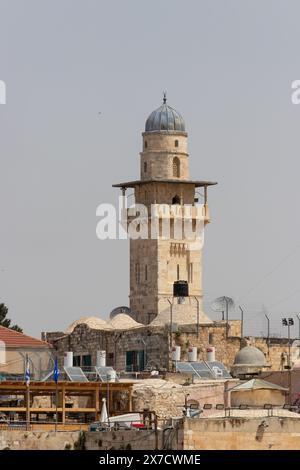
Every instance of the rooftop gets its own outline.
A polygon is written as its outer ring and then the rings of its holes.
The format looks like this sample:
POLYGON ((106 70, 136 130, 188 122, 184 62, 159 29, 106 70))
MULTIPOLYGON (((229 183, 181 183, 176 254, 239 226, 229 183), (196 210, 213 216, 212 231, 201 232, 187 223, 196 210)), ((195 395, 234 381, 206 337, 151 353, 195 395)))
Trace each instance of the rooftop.
POLYGON ((155 179, 151 178, 153 179, 145 180, 138 180, 127 182, 114 184, 113 187, 128 188, 133 188, 140 185, 155 183, 168 183, 175 184, 173 183, 182 184, 186 184, 193 185, 196 187, 202 187, 215 185, 218 183, 217 182, 193 180, 184 180, 162 179, 158 179, 160 178, 155 179))
POLYGON ((288 390, 288 389, 276 384, 260 379, 255 378, 243 383, 239 384, 233 388, 232 387, 231 391, 246 390, 265 389, 269 389, 285 391, 288 390))
POLYGON ((52 346, 46 342, 16 331, 2 326, 0 326, 0 341, 3 341, 7 347, 29 347, 44 348, 48 348, 52 346))
POLYGON ((145 131, 148 132, 185 132, 185 124, 184 120, 178 111, 166 104, 166 94, 164 94, 163 103, 160 107, 153 111, 149 116, 146 121, 145 127, 145 131))

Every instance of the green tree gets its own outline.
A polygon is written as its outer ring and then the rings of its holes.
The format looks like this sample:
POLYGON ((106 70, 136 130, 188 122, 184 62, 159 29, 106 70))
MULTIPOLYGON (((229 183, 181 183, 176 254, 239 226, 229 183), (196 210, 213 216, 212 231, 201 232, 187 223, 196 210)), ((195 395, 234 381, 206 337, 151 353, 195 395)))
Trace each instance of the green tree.
POLYGON ((0 326, 2 326, 22 333, 23 331, 18 325, 14 325, 10 326, 11 324, 11 320, 7 318, 8 310, 7 306, 3 303, 1 303, 0 306, 0 326))

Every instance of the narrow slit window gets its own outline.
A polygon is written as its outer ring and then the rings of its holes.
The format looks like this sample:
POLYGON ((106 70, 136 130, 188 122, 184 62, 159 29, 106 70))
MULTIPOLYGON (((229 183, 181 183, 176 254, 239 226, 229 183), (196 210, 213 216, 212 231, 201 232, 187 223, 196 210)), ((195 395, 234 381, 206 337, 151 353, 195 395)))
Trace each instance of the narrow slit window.
POLYGON ((193 263, 190 263, 189 266, 189 282, 192 283, 193 283, 193 263))
POLYGON ((174 157, 173 162, 173 177, 180 177, 180 161, 178 157, 174 157))
POLYGON ((140 270, 139 263, 136 263, 135 268, 135 274, 136 284, 139 284, 140 282, 140 270))

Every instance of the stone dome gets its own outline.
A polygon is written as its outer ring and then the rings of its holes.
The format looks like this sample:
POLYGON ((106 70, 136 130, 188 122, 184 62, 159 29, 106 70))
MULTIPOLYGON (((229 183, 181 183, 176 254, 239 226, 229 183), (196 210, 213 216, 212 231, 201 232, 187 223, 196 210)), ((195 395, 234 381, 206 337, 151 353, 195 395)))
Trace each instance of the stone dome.
POLYGON ((241 349, 236 355, 234 361, 234 365, 243 366, 241 365, 254 366, 266 366, 266 359, 262 351, 261 352, 258 348, 251 346, 246 346, 241 349))
POLYGON ((166 97, 164 94, 163 104, 158 108, 151 113, 146 121, 145 128, 146 132, 162 131, 177 132, 185 132, 185 124, 184 120, 178 111, 166 104, 166 97))
POLYGON ((65 332, 67 334, 69 334, 73 332, 73 331, 76 327, 77 326, 81 324, 86 324, 89 328, 93 329, 106 330, 111 330, 114 328, 106 322, 106 321, 94 316, 89 316, 91 317, 82 317, 75 321, 69 326, 65 332))
POLYGON ((120 313, 116 315, 111 319, 110 319, 108 323, 112 328, 117 329, 130 329, 134 328, 143 327, 144 325, 135 321, 133 318, 128 315, 123 313, 120 313))

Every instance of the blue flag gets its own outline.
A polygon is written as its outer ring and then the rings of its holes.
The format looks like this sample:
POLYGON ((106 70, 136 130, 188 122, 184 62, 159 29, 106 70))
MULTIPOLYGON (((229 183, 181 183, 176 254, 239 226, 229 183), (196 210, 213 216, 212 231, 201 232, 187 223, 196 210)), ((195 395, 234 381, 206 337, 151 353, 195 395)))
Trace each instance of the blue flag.
POLYGON ((55 359, 53 374, 53 377, 56 384, 57 384, 60 372, 58 368, 58 364, 57 357, 55 359))
POLYGON ((30 367, 29 360, 27 357, 26 364, 25 379, 27 387, 29 386, 30 382, 30 367))

